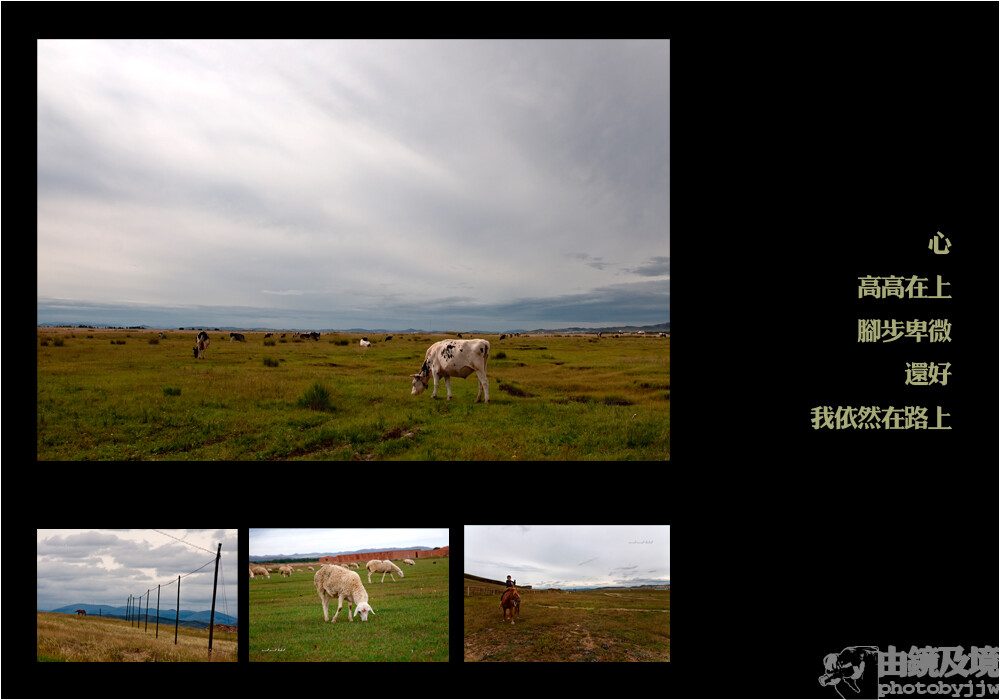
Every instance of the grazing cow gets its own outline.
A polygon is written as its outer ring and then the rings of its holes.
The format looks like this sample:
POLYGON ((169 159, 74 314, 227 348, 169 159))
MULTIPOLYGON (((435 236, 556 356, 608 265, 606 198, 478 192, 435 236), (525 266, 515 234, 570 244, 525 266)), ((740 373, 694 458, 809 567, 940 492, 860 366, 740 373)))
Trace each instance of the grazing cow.
POLYGON ((205 358, 205 352, 210 343, 209 337, 207 333, 201 330, 196 337, 196 345, 194 349, 194 355, 196 358, 203 359, 205 358))
POLYGON ((318 341, 320 334, 319 332, 311 332, 303 334, 304 337, 307 337, 312 339, 316 341, 318 341))
POLYGON ((158 339, 164 339, 165 337, 164 333, 162 331, 158 333, 158 339))
POLYGON ((87 615, 86 611, 82 609, 79 609, 74 612, 78 615, 86 616, 87 615))
POLYGON ((230 335, 230 342, 235 340, 241 342, 245 342, 245 337, 243 334, 231 332, 230 335))
POLYGON ((385 342, 391 341, 393 337, 392 335, 388 335, 384 340, 385 340, 385 342))
POLYGON ((502 334, 499 336, 499 340, 503 340, 507 337, 506 334, 502 334))
POLYGON ((272 337, 273 333, 266 333, 264 337, 266 339, 272 337))
POLYGON ((444 377, 447 390, 447 399, 451 400, 450 377, 465 378, 475 371, 479 382, 479 387, 475 401, 476 403, 485 392, 485 402, 489 403, 489 393, 487 373, 487 367, 490 345, 488 341, 481 339, 468 339, 464 340, 444 340, 436 342, 428 348, 421 370, 417 374, 409 375, 413 378, 411 395, 420 395, 429 385, 429 380, 433 376, 434 388, 431 398, 436 398, 437 386, 440 377, 444 377))
POLYGON ((360 347, 370 347, 371 345, 370 341, 368 341, 367 337, 363 337, 359 342, 360 347))

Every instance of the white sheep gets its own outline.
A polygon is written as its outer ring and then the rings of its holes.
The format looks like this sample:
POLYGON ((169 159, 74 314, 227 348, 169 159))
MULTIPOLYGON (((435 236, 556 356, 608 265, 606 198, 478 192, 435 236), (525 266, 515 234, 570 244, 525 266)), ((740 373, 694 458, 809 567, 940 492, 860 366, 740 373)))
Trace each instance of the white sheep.
POLYGON ((280 566, 279 570, 282 577, 290 577, 292 572, 292 567, 288 566, 280 566))
POLYGON ((315 570, 314 567, 310 566, 309 565, 308 570, 313 571, 315 570))
POLYGON ((412 565, 410 566, 415 566, 415 562, 408 558, 403 560, 405 564, 412 565))
POLYGON ((253 573, 259 576, 262 575, 269 579, 270 577, 267 569, 261 566, 251 566, 250 568, 253 573))
POLYGON ((345 599, 348 603, 349 619, 353 623, 353 616, 351 610, 351 603, 355 605, 355 613, 359 614, 363 622, 367 622, 367 615, 374 612, 368 601, 368 595, 358 574, 337 566, 327 565, 320 568, 314 576, 314 581, 322 603, 325 621, 330 621, 328 610, 328 602, 334 598, 338 598, 338 607, 332 621, 335 622, 345 599))
POLYGON ((367 565, 369 583, 371 583, 371 574, 374 572, 383 572, 382 582, 384 582, 384 576, 388 573, 391 577, 394 582, 395 580, 393 572, 399 573, 401 578, 405 578, 403 572, 394 564, 388 560, 370 560, 367 565))
POLYGON ((351 565, 351 567, 355 569, 359 569, 359 564, 356 562, 352 562, 351 565))
POLYGON ((250 569, 249 567, 250 579, 252 579, 255 577, 252 566, 250 569))

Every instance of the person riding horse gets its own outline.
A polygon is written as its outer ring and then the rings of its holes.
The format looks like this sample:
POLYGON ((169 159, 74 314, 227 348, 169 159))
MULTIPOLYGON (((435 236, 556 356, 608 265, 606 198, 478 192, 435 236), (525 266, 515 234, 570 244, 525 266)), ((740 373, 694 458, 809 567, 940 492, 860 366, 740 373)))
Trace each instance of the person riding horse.
POLYGON ((512 624, 516 612, 519 612, 519 606, 520 598, 517 592, 516 585, 516 581, 512 581, 510 576, 508 575, 505 589, 501 595, 501 609, 506 620, 506 613, 509 609, 511 613, 511 620, 512 624))

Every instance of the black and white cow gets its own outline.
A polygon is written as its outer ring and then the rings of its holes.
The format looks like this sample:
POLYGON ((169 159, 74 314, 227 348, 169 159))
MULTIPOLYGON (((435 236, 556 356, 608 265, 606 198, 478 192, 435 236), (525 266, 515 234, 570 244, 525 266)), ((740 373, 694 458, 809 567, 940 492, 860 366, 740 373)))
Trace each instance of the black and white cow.
POLYGON ((434 390, 431 398, 436 398, 438 379, 444 377, 447 390, 447 399, 451 400, 450 377, 465 378, 475 371, 479 382, 479 386, 475 402, 479 401, 481 395, 485 394, 485 402, 489 403, 489 393, 487 373, 487 365, 490 346, 489 342, 483 339, 450 339, 437 342, 428 348, 421 370, 417 374, 409 375, 413 378, 411 395, 420 395, 429 385, 429 381, 433 376, 434 390))
POLYGON ((195 358, 204 359, 205 357, 205 352, 210 343, 208 334, 201 330, 196 337, 196 345, 194 348, 194 354, 195 358))
POLYGON ((230 335, 230 342, 234 341, 245 342, 245 337, 243 334, 231 332, 230 335))

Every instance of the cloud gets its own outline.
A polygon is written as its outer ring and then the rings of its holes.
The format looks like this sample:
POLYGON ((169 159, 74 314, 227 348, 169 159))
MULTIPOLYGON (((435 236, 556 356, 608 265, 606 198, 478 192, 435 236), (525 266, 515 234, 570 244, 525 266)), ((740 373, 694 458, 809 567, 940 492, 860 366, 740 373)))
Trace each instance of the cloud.
POLYGON ((668 41, 43 41, 37 50, 37 285, 39 322, 98 322, 122 325, 348 328, 453 327, 472 324, 487 329, 660 322, 669 319, 669 286, 660 285, 653 300, 642 288, 615 290, 618 283, 668 274, 670 203, 670 54, 668 41), (51 300, 60 299, 64 318, 51 319, 51 300))
POLYGON ((648 259, 646 263, 637 267, 628 269, 628 272, 644 276, 660 276, 669 275, 670 269, 670 258, 666 256, 655 256, 648 259))

